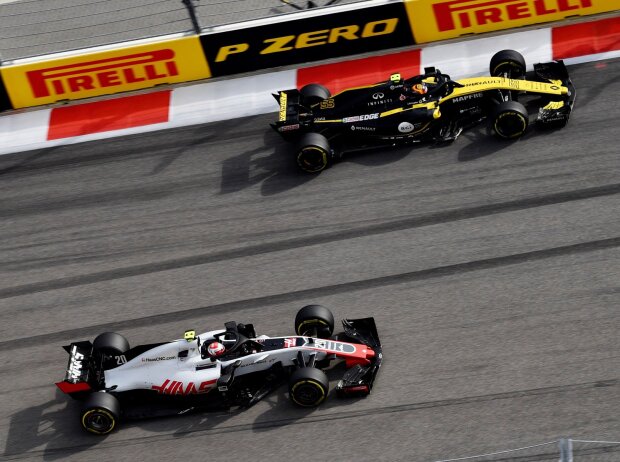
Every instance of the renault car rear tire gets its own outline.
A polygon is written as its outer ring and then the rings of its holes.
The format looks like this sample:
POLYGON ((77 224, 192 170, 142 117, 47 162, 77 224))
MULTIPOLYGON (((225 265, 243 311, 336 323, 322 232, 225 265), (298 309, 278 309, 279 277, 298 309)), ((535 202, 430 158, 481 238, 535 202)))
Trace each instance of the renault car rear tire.
POLYGON ((329 142, 326 137, 318 133, 306 133, 301 138, 298 144, 296 155, 297 164, 302 171, 309 173, 318 173, 324 170, 330 166, 333 160, 333 154, 329 142))
POLYGON ((301 88, 300 93, 302 102, 304 105, 311 106, 331 97, 330 91, 324 86, 320 84, 314 83, 309 84, 301 88))

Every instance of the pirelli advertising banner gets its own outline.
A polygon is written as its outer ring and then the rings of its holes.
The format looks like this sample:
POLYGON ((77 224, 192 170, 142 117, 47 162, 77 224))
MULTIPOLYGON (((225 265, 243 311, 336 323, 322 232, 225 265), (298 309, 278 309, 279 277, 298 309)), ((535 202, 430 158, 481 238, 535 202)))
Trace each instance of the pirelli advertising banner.
POLYGON ((298 17, 280 22, 220 32, 215 32, 202 35, 201 39, 213 76, 222 76, 339 57, 356 54, 413 45, 414 41, 403 2, 399 2, 327 14, 298 17))
POLYGON ((48 104, 64 100, 73 100, 146 88, 162 84, 167 84, 209 78, 211 74, 197 35, 148 44, 135 45, 112 50, 96 52, 24 64, 16 64, 0 68, 0 71, 13 107, 18 108, 48 104))
POLYGON ((405 0, 405 4, 415 38, 418 43, 437 41, 458 37, 465 34, 476 34, 560 20, 573 16, 582 16, 614 11, 620 9, 620 0, 405 0))
POLYGON ((7 109, 12 109, 12 105, 7 93, 6 88, 0 74, 0 111, 9 110, 7 109))

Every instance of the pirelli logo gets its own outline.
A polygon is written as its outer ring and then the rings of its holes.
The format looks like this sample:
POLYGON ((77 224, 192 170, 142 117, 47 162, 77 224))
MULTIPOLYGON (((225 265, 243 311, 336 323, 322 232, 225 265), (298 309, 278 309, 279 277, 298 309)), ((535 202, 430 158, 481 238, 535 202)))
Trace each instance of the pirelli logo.
POLYGON ((104 89, 108 87, 123 86, 140 83, 142 87, 147 83, 154 85, 158 83, 164 83, 164 79, 179 75, 174 50, 166 48, 157 50, 109 58, 28 71, 26 75, 34 97, 39 98, 67 95, 84 91, 104 89))
POLYGON ((577 11, 593 7, 593 0, 465 0, 452 0, 434 3, 432 6, 438 32, 444 32, 519 20, 525 20, 529 18, 550 16, 573 11, 577 11))

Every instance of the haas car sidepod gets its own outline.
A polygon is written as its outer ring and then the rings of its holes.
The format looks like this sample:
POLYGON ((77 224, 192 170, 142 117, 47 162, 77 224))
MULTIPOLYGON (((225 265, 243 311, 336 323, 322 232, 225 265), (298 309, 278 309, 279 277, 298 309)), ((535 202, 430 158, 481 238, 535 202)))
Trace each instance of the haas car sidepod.
POLYGON ((277 122, 271 126, 286 140, 296 143, 295 155, 298 166, 308 173, 318 173, 339 159, 344 151, 380 147, 394 146, 426 141, 445 142, 454 141, 463 130, 488 118, 492 131, 503 139, 516 139, 525 133, 530 122, 530 111, 539 125, 549 127, 563 127, 568 122, 575 99, 575 90, 563 61, 535 64, 533 72, 527 74, 525 60, 521 54, 513 50, 504 50, 495 54, 490 61, 490 76, 454 80, 433 67, 426 68, 424 74, 403 80, 399 74, 392 74, 390 80, 367 86, 348 89, 332 96, 327 88, 319 84, 309 84, 299 90, 295 89, 281 91, 274 95, 280 107, 277 122))
POLYGON ((234 406, 249 407, 288 380, 290 400, 298 406, 313 407, 322 403, 328 395, 329 382, 324 370, 339 359, 347 367, 335 390, 339 397, 365 396, 369 394, 382 361, 381 345, 373 318, 342 320, 344 331, 333 337, 334 317, 328 309, 319 305, 308 305, 298 311, 295 320, 295 335, 282 337, 257 336, 252 324, 226 323, 225 328, 196 335, 194 331, 186 331, 184 339, 167 342, 129 347, 128 341, 118 333, 107 332, 99 335, 92 341, 78 341, 64 347, 70 356, 64 380, 56 384, 62 391, 83 402, 80 418, 82 427, 91 433, 102 435, 110 433, 122 418, 137 418, 161 415, 182 414, 195 410, 226 409, 234 406))

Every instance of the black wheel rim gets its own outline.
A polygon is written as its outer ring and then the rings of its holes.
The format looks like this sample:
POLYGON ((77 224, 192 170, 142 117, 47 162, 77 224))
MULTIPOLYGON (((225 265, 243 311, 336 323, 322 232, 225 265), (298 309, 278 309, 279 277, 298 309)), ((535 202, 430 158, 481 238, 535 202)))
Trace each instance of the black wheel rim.
POLYGON ((521 78, 524 74, 523 69, 520 64, 515 62, 510 61, 506 61, 497 65, 493 71, 492 74, 496 76, 500 76, 503 74, 508 74, 512 78, 521 78))
POLYGON ((105 433, 109 431, 114 425, 114 421, 109 414, 97 410, 89 412, 85 419, 84 423, 86 428, 96 433, 105 433))
POLYGON ((297 326, 296 331, 298 335, 307 336, 312 336, 316 335, 323 336, 327 336, 331 335, 330 329, 326 322, 318 319, 310 319, 304 321, 297 326))
POLYGON ((311 406, 319 402, 323 395, 316 385, 310 384, 309 383, 298 386, 295 391, 295 397, 296 401, 303 405, 311 406))
POLYGON ((323 170, 326 166, 326 156, 325 151, 312 147, 301 150, 299 154, 298 159, 299 166, 304 170, 308 172, 317 172, 323 170))
POLYGON ((526 125, 524 118, 520 114, 514 113, 503 113, 497 119, 495 123, 495 129, 499 135, 506 138, 510 138, 518 136, 525 131, 526 125))

